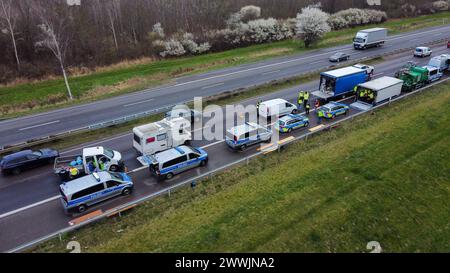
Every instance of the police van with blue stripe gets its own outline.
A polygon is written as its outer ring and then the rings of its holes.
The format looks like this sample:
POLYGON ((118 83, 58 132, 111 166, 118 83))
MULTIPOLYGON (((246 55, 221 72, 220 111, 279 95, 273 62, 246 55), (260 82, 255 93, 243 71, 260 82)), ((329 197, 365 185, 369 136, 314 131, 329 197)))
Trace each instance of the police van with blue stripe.
POLYGON ((246 122, 246 123, 232 128, 226 131, 226 144, 231 148, 235 150, 239 150, 244 151, 248 146, 256 144, 263 142, 270 142, 272 135, 272 131, 256 123, 246 122))
POLYGON ((275 129, 282 133, 289 133, 296 129, 301 128, 308 127, 309 125, 309 120, 306 116, 297 114, 290 114, 288 115, 280 118, 276 124, 275 125, 275 129))
POLYGON ((123 195, 129 195, 133 188, 133 183, 130 176, 125 173, 115 173, 107 171, 103 171, 101 172, 95 172, 92 174, 61 184, 60 187, 61 201, 66 212, 72 212, 72 211, 81 213, 85 212, 88 207, 116 196, 123 195))
POLYGON ((150 172, 158 178, 158 180, 171 179, 177 174, 199 166, 205 166, 208 161, 208 154, 202 149, 184 145, 183 145, 152 155, 146 155, 142 157, 145 163, 149 165, 150 172))

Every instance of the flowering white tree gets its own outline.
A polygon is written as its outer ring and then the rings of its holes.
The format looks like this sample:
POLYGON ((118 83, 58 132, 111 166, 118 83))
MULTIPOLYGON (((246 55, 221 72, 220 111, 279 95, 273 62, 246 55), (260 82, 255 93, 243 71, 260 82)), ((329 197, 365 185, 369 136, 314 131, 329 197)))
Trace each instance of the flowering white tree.
POLYGON ((162 57, 171 56, 181 56, 185 54, 187 52, 186 51, 181 43, 177 40, 172 38, 167 41, 164 42, 164 51, 160 52, 160 54, 162 57))
POLYGON ((314 7, 307 7, 302 9, 302 12, 298 14, 296 20, 297 20, 296 27, 297 37, 303 40, 305 44, 305 47, 309 47, 313 43, 319 40, 323 35, 331 30, 331 29, 327 22, 329 15, 318 8, 314 7))

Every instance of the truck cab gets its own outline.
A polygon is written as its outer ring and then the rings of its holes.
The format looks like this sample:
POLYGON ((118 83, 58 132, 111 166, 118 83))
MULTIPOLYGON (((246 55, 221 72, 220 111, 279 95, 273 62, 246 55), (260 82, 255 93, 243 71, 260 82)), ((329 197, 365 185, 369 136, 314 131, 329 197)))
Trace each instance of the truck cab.
POLYGON ((124 165, 121 154, 119 152, 105 148, 101 146, 84 148, 81 155, 68 156, 56 158, 54 164, 54 172, 60 176, 63 181, 67 181, 99 171, 107 171, 116 172, 124 169, 124 165))

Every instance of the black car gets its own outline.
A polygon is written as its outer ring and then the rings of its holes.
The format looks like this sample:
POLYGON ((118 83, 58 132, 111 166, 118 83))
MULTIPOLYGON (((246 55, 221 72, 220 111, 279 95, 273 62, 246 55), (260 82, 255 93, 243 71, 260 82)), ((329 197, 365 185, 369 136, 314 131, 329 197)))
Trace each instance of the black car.
POLYGON ((23 171, 29 169, 45 165, 54 162, 54 159, 59 156, 59 152, 55 150, 51 149, 43 149, 34 151, 30 150, 26 150, 11 154, 4 157, 2 159, 0 162, 0 169, 3 174, 19 174, 23 171))
POLYGON ((341 52, 337 52, 339 53, 336 53, 329 58, 330 62, 337 62, 346 61, 350 59, 350 55, 346 53, 341 52))

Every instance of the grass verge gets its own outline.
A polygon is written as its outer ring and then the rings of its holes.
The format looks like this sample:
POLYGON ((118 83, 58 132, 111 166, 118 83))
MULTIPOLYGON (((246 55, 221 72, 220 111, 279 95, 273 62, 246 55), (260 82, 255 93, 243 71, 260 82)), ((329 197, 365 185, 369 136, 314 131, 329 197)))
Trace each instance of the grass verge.
POLYGON ((365 252, 368 241, 378 241, 385 252, 447 252, 450 246, 450 225, 448 219, 450 213, 449 150, 450 132, 450 82, 431 87, 428 91, 413 96, 376 111, 374 115, 364 115, 331 131, 317 135, 306 142, 298 142, 288 147, 281 153, 275 153, 253 160, 250 165, 233 168, 201 183, 193 190, 187 187, 179 190, 169 196, 161 196, 143 204, 120 218, 107 219, 64 236, 62 241, 55 239, 38 246, 32 252, 64 252, 67 241, 74 240, 80 241, 83 252, 332 252, 365 252))
MULTIPOLYGON (((62 107, 105 98, 144 89, 149 87, 170 82, 175 77, 184 76, 261 60, 278 56, 287 55, 315 49, 350 43, 356 31, 372 26, 368 25, 361 27, 351 28, 328 33, 318 44, 309 49, 305 49, 303 43, 295 40, 289 40, 267 44, 258 45, 215 53, 198 56, 156 61, 151 61, 128 66, 118 69, 105 69, 91 74, 71 77, 70 82, 76 100, 68 102, 63 80, 59 78, 32 83, 4 87, 0 87, 0 111, 3 119, 62 107)), ((377 26, 389 27, 392 35, 421 28, 439 25, 450 21, 450 12, 441 13, 413 18, 390 20, 377 26)))

